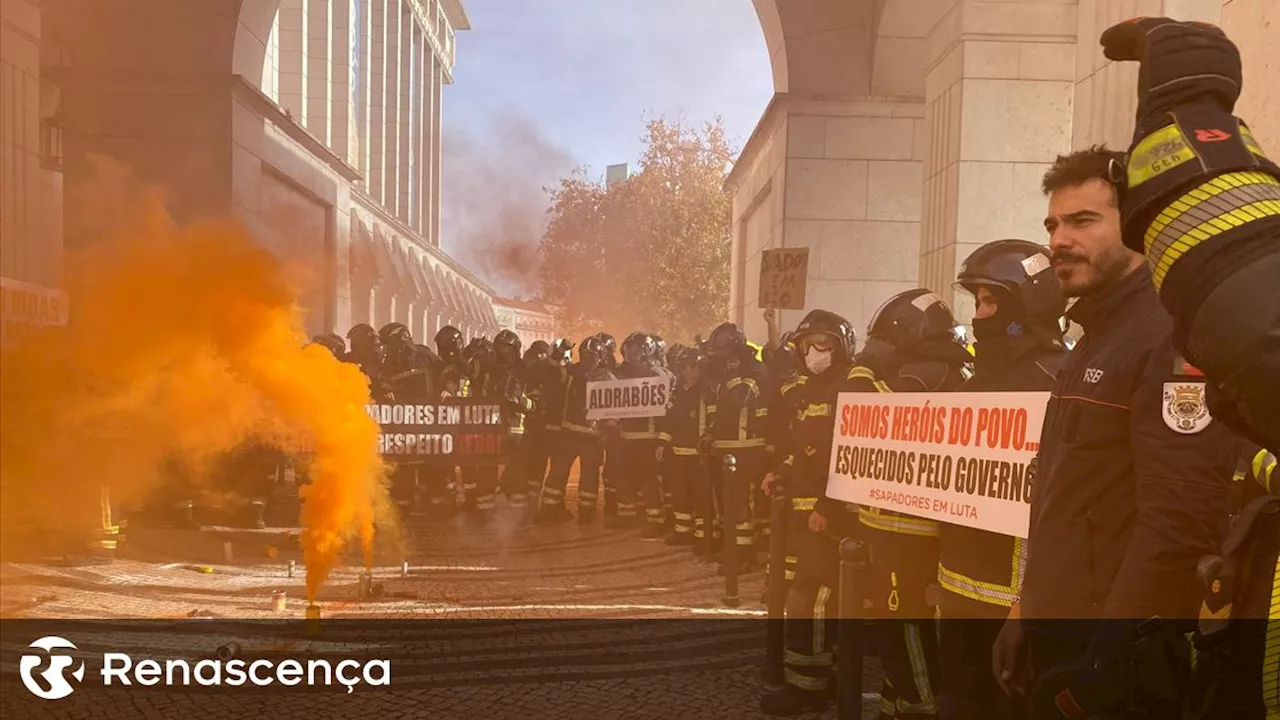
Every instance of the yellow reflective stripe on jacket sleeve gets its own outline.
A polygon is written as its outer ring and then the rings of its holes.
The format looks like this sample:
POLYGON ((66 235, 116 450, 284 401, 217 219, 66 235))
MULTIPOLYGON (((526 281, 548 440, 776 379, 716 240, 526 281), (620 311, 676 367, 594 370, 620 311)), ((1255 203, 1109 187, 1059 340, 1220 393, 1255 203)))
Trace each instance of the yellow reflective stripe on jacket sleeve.
POLYGON ((1268 450, 1262 449, 1254 457, 1251 463, 1252 475, 1263 488, 1272 493, 1276 492, 1279 488, 1274 488, 1272 484, 1273 473, 1277 464, 1277 457, 1268 450))
POLYGON ((888 385, 879 379, 873 371, 863 366, 854 366, 849 372, 847 376, 847 380, 862 379, 871 381, 878 392, 887 393, 892 392, 888 385))
POLYGON ((695 456, 699 454, 697 448, 673 447, 672 450, 673 454, 677 456, 695 456))
POLYGON ((759 396, 759 386, 753 378, 745 377, 735 377, 726 382, 724 386, 726 390, 732 389, 740 385, 746 385, 754 396, 759 396))
POLYGON ((870 528, 887 532, 909 535, 932 537, 940 536, 940 528, 936 521, 895 514, 881 514, 877 508, 858 507, 859 522, 870 528))
POLYGON ((792 497, 792 509, 796 511, 813 511, 816 507, 817 497, 792 497))
POLYGON ((797 412, 797 420, 801 421, 811 417, 831 417, 831 406, 828 402, 822 404, 812 404, 802 409, 797 412))

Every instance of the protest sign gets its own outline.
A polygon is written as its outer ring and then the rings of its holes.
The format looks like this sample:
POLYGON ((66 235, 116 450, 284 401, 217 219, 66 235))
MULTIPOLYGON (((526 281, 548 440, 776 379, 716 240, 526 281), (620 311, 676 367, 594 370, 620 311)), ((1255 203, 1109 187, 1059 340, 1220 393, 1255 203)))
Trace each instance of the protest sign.
POLYGON ((836 499, 1017 537, 1027 537, 1031 491, 1035 475, 1035 463, 1049 392, 994 393, 916 393, 894 394, 842 393, 839 397, 829 469, 828 496, 836 499))
POLYGON ((366 411, 380 425, 379 452, 390 459, 399 462, 422 462, 447 465, 470 465, 501 464, 510 450, 508 428, 501 406, 490 401, 473 398, 450 398, 431 404, 374 404, 366 406, 366 411))
POLYGON ((791 309, 801 309, 805 308, 809 248, 803 247, 762 250, 758 304, 760 308, 791 309))
POLYGON ((68 297, 65 291, 48 288, 0 276, 0 347, 13 347, 32 335, 43 327, 66 324, 68 319, 68 297))
POLYGON ((621 380, 588 382, 586 419, 597 420, 660 417, 665 416, 671 395, 673 378, 656 376, 652 377, 621 380))

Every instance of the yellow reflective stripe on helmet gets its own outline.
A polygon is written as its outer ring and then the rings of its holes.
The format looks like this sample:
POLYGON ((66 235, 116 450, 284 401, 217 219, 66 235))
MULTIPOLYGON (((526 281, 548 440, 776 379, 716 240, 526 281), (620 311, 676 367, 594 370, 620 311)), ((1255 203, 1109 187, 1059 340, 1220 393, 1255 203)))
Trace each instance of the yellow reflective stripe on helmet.
POLYGON ((1215 236, 1262 218, 1280 215, 1280 180, 1264 172, 1249 171, 1223 174, 1198 185, 1164 208, 1148 227, 1144 236, 1144 247, 1148 258, 1152 263, 1152 279, 1158 290, 1161 286, 1173 264, 1193 247, 1215 236))

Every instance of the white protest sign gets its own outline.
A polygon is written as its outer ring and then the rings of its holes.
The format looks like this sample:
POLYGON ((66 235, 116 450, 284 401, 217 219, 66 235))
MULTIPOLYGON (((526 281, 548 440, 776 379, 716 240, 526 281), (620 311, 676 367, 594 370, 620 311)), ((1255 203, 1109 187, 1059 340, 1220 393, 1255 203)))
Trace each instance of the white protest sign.
POLYGON ((1027 537, 1029 525, 1029 507, 1037 453, 1049 392, 995 392, 991 393, 911 393, 895 394, 843 393, 839 395, 826 495, 835 499, 1017 537, 1027 537))
POLYGON ((0 276, 0 346, 15 345, 35 333, 39 328, 56 325, 66 325, 68 318, 68 297, 65 291, 40 286, 0 276))
POLYGON ((657 376, 622 380, 588 382, 586 419, 595 420, 661 417, 665 416, 671 393, 672 378, 657 376))

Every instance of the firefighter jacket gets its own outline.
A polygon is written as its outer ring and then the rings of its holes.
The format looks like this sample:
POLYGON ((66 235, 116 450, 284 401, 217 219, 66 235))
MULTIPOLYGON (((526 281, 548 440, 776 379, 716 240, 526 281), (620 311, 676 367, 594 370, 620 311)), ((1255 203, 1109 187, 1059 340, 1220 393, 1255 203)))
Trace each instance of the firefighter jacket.
POLYGON ((467 397, 470 390, 470 383, 461 359, 455 359, 451 361, 440 360, 435 371, 436 385, 440 392, 441 397, 467 397))
POLYGON ((794 377, 772 379, 769 384, 768 419, 766 426, 766 447, 772 458, 776 455, 779 459, 785 459, 792 449, 791 432, 796 420, 796 413, 800 409, 801 389, 807 381, 808 375, 801 374, 794 377))
POLYGON ((601 433, 595 422, 586 420, 588 390, 588 382, 610 381, 616 379, 613 374, 602 366, 588 372, 581 363, 576 363, 569 367, 563 406, 561 427, 565 431, 599 437, 601 433))
POLYGON ((538 415, 548 431, 559 432, 564 417, 565 395, 569 374, 569 366, 561 364, 541 363, 530 370, 531 386, 530 395, 534 405, 534 413, 538 415))
POLYGON ((472 390, 472 396, 499 401, 503 410, 503 417, 508 429, 508 435, 520 437, 524 435, 524 420, 531 407, 531 403, 526 393, 527 379, 525 366, 522 360, 516 359, 509 364, 503 364, 495 361, 482 363, 472 390))
POLYGON ((1084 335, 1065 361, 1047 407, 1032 494, 1027 568, 1020 601, 1023 618, 1194 618, 1199 604, 1196 577, 1197 560, 1216 551, 1225 531, 1230 484, 1238 444, 1225 426, 1211 419, 1204 401, 1204 378, 1190 374, 1170 343, 1171 321, 1160 304, 1147 269, 1142 266, 1099 294, 1079 299, 1068 316, 1084 327, 1084 335))
POLYGON ((715 411, 711 429, 712 445, 716 450, 727 451, 750 448, 764 448, 768 411, 766 391, 766 373, 763 363, 749 357, 742 357, 736 367, 719 369, 714 386, 715 402, 715 411))
POLYGON ((1241 440, 1241 449, 1238 454, 1236 468, 1233 477, 1230 511, 1234 518, 1244 507, 1257 498, 1266 495, 1280 495, 1280 476, 1275 473, 1277 462, 1276 455, 1268 450, 1246 440, 1241 440))
MULTIPOLYGON (((1019 596, 1026 559, 1025 539, 943 522, 941 529, 941 552, 938 571, 938 583, 941 589, 940 607, 943 618, 1006 617, 1014 599, 1019 596)), ((1066 357, 1066 348, 1049 346, 1029 336, 978 342, 975 375, 959 389, 963 392, 1021 392, 1052 391, 1057 374, 1066 357)), ((1030 503, 1030 482, 1013 486, 1011 501, 1030 503)))
MULTIPOLYGON (((658 424, 660 418, 653 417, 619 419, 617 423, 620 439, 627 442, 638 441, 654 441, 659 439, 658 424)), ((635 364, 624 361, 617 369, 618 379, 632 379, 651 378, 655 387, 660 385, 665 386, 669 397, 673 377, 663 368, 651 365, 635 364)))
MULTIPOLYGON (((791 416, 790 444, 785 457, 774 472, 782 478, 792 499, 792 509, 798 511, 815 510, 819 499, 823 497, 827 483, 834 428, 834 415, 839 393, 846 382, 851 366, 845 363, 833 366, 820 375, 801 375, 802 379, 789 394, 796 404, 791 416)), ((842 512, 846 509, 842 503, 831 508, 842 512)))
MULTIPOLYGON (((888 393, 893 392, 948 392, 957 390, 964 380, 962 355, 968 356, 964 348, 946 341, 924 345, 914 351, 911 358, 899 361, 895 359, 883 360, 870 367, 864 364, 865 359, 857 359, 840 392, 888 393)), ((857 510, 859 523, 870 530, 901 535, 936 537, 940 535, 939 522, 868 506, 860 506, 857 510)), ((824 516, 834 512, 836 501, 824 498, 819 503, 819 509, 824 516)))
POLYGON ((367 378, 371 397, 375 403, 388 403, 394 400, 393 386, 383 378, 383 361, 375 355, 359 353, 350 350, 342 356, 341 361, 356 365, 367 378))
POLYGON ((395 402, 405 404, 419 404, 435 402, 440 397, 436 382, 436 369, 440 359, 434 353, 424 346, 418 345, 394 357, 388 357, 382 364, 380 379, 388 384, 394 396, 395 402))
POLYGON ((672 396, 672 403, 665 417, 659 419, 658 428, 658 438, 670 448, 670 453, 676 456, 695 456, 700 454, 699 446, 701 438, 705 436, 710 428, 715 409, 714 405, 709 404, 711 397, 711 390, 704 382, 700 381, 688 386, 678 384, 672 396))

